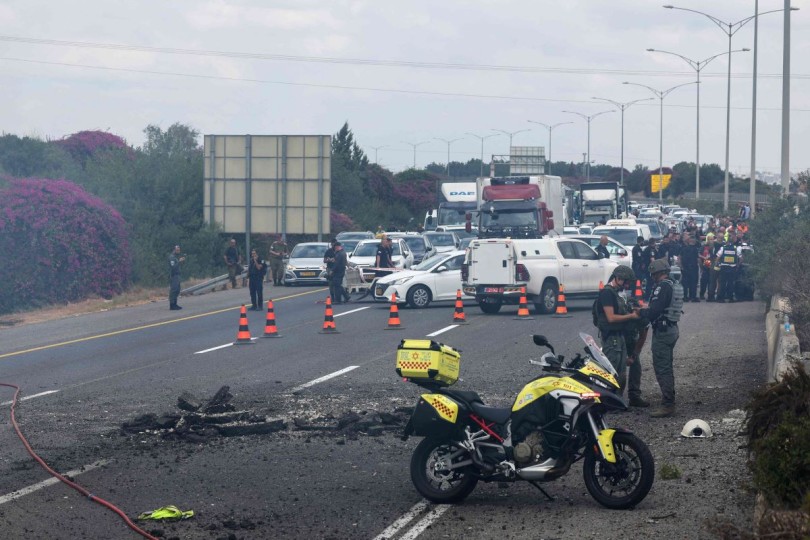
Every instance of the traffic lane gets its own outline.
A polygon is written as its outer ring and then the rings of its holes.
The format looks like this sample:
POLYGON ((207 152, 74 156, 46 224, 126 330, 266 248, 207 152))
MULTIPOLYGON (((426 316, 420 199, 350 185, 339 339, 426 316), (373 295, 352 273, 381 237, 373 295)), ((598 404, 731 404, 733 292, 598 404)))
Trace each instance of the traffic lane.
MULTIPOLYGON (((64 387, 102 378, 113 373, 125 374, 139 368, 154 369, 168 363, 179 354, 201 350, 211 344, 233 343, 239 324, 238 305, 182 316, 141 326, 128 324, 132 320, 127 309, 113 311, 107 316, 116 323, 109 332, 93 334, 81 338, 72 338, 62 344, 55 344, 46 338, 28 351, 18 349, 12 357, 0 358, 0 377, 21 385, 27 394, 64 387)), ((315 290, 297 292, 278 301, 280 312, 290 316, 291 325, 297 320, 306 320, 314 325, 318 316, 318 307, 312 295, 321 291, 315 290)), ((254 335, 263 333, 266 318, 264 313, 250 312, 250 327, 254 335)), ((91 326, 95 318, 90 317, 86 325, 91 326)))
MULTIPOLYGON (((184 309, 180 311, 170 311, 164 302, 155 302, 90 313, 85 313, 53 320, 10 327, 0 327, 0 361, 32 348, 49 346, 73 340, 83 339, 112 332, 119 332, 152 324, 176 320, 220 310, 238 309, 241 304, 251 305, 247 287, 234 290, 218 291, 197 296, 183 297, 181 301, 184 309)), ((281 298, 287 299, 310 296, 324 298, 329 293, 322 287, 265 287, 265 299, 271 299, 275 293, 281 298), (268 296, 268 289, 273 289, 268 296)))

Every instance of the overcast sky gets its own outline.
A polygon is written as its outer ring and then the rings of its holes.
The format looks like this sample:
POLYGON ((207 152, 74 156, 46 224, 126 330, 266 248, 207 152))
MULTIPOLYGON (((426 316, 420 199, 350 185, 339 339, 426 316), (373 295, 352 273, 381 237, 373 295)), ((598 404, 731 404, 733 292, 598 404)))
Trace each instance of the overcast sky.
MULTIPOLYGON (((649 89, 621 84, 628 81, 663 89, 695 80, 694 70, 676 56, 646 52, 647 47, 671 51, 700 61, 728 49, 726 33, 702 15, 662 8, 663 1, 638 0, 497 1, 493 0, 252 0, 4 0, 0 6, 0 86, 4 102, 0 112, 0 131, 55 139, 85 129, 109 130, 136 146, 142 144, 145 125, 189 124, 203 134, 334 134, 346 120, 373 161, 377 145, 380 163, 398 172, 414 163, 411 143, 429 142, 417 148, 417 165, 446 161, 447 145, 434 139, 466 138, 451 144, 452 161, 480 157, 481 141, 465 134, 532 129, 514 136, 513 145, 549 146, 548 131, 528 119, 545 123, 574 122, 553 130, 551 159, 581 161, 587 146, 586 121, 563 110, 592 114, 612 108, 590 100, 594 95, 624 102, 653 96, 649 89), (175 54, 165 49, 181 49, 203 54, 175 54)), ((780 168, 783 16, 780 11, 759 18, 759 53, 757 169, 778 173, 780 168)), ((794 0, 792 18, 791 171, 810 169, 810 109, 809 0, 794 0)), ((700 162, 724 164, 727 55, 712 61, 701 73, 700 162)), ((747 175, 750 168, 753 53, 740 51, 732 56, 731 171, 747 175)), ((696 84, 674 90, 664 101, 664 166, 696 159, 696 84)), ((657 99, 632 106, 625 113, 625 167, 659 165, 659 103, 657 99)), ((620 113, 598 116, 591 123, 591 160, 620 165, 620 113)), ((754 14, 754 0, 671 0, 679 7, 701 10, 731 23, 754 14)), ((753 21, 734 34, 732 48, 753 48, 753 21)), ((502 135, 485 140, 484 155, 508 153, 509 138, 502 135)), ((781 0, 760 0, 759 12, 783 8, 781 0)))

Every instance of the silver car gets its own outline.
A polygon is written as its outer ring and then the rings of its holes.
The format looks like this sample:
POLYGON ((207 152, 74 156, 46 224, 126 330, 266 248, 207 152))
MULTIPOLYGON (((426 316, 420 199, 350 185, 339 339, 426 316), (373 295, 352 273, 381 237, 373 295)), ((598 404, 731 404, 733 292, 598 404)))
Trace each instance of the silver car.
POLYGON ((291 252, 285 271, 285 275, 284 279, 285 285, 290 286, 299 284, 326 285, 327 281, 323 275, 323 271, 325 267, 323 260, 325 254, 330 244, 325 242, 298 243, 291 252))

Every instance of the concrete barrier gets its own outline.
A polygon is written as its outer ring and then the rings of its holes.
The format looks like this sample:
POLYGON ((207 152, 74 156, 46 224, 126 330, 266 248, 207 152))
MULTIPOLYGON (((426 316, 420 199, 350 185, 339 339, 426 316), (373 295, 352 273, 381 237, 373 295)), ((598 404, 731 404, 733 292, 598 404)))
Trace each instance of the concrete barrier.
POLYGON ((799 341, 792 324, 785 326, 785 316, 790 314, 789 300, 780 296, 774 296, 771 301, 770 308, 766 315, 765 325, 768 349, 767 380, 772 383, 781 380, 782 376, 794 361, 801 361, 810 372, 810 355, 802 355, 799 345, 799 341))

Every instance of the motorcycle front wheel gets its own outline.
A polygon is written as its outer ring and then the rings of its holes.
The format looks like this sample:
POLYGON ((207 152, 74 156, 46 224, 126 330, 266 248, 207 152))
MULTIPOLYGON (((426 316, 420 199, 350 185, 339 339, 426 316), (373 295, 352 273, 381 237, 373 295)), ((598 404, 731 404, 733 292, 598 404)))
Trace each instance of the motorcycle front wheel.
POLYGON ((471 476, 464 468, 448 469, 449 466, 469 459, 469 454, 456 443, 445 439, 428 438, 421 441, 413 453, 410 466, 411 477, 416 490, 424 497, 433 503, 453 503, 462 501, 472 492, 478 481, 477 477, 471 476))
POLYGON ((616 463, 609 463, 593 452, 587 452, 584 459, 583 472, 585 484, 588 491, 597 502, 610 509, 627 509, 635 506, 645 498, 652 486, 654 478, 654 461, 651 453, 646 444, 633 434, 627 433, 616 433, 613 440, 616 457, 616 463))

